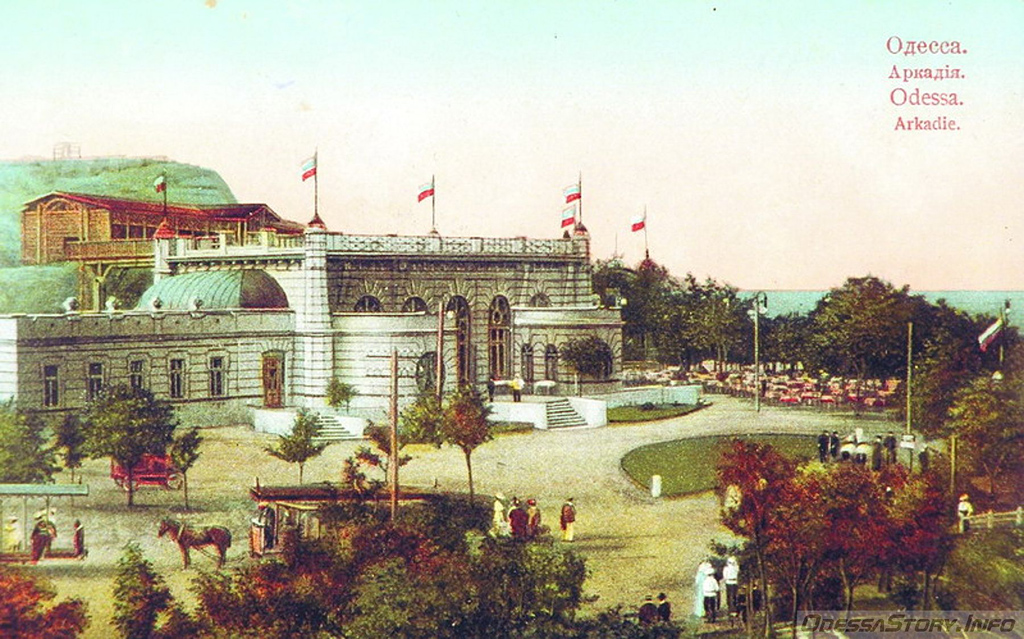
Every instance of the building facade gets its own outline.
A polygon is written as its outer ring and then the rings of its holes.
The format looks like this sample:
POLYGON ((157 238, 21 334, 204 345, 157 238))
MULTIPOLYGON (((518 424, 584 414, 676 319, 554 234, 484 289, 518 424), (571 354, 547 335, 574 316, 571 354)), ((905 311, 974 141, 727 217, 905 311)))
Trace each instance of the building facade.
POLYGON ((441 358, 445 385, 464 383, 482 386, 489 379, 523 378, 528 393, 535 387, 561 394, 603 392, 618 389, 621 375, 621 321, 618 309, 601 308, 592 292, 588 235, 584 229, 564 239, 489 238, 426 236, 363 236, 328 232, 319 224, 311 224, 302 235, 279 233, 266 226, 262 232, 191 237, 163 229, 152 234, 154 282, 134 310, 0 317, 0 396, 15 397, 21 408, 49 412, 80 409, 106 385, 123 384, 142 386, 177 405, 184 422, 206 424, 250 421, 253 408, 324 407, 327 385, 333 377, 353 385, 359 393, 350 405, 353 413, 372 419, 384 418, 390 396, 390 354, 398 352, 400 395, 404 404, 434 385, 437 356, 441 358), (600 378, 578 380, 558 352, 569 340, 594 335, 607 345, 611 360, 600 378))

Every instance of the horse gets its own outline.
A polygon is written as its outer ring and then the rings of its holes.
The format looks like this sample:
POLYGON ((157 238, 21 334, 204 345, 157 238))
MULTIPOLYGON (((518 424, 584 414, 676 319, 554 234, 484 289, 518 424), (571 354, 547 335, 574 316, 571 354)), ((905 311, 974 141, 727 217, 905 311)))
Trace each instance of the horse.
POLYGON ((178 544, 183 558, 183 567, 187 569, 190 565, 190 548, 196 547, 202 551, 202 546, 214 546, 219 554, 218 568, 222 567, 226 558, 226 552, 231 544, 231 534, 228 529, 220 526, 213 526, 195 530, 186 523, 173 519, 165 518, 160 523, 158 537, 162 538, 166 534, 178 544))

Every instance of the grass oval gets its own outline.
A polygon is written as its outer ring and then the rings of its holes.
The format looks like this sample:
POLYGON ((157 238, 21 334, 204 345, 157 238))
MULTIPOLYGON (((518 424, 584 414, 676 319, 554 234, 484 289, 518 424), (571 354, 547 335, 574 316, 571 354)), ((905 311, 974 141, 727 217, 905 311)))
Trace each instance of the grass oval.
POLYGON ((651 475, 662 475, 662 496, 673 497, 711 490, 717 487, 716 467, 722 451, 735 439, 770 444, 785 455, 801 459, 812 459, 817 453, 816 435, 793 435, 742 434, 736 435, 694 437, 647 445, 629 451, 620 461, 620 466, 630 479, 640 487, 650 490, 651 475))

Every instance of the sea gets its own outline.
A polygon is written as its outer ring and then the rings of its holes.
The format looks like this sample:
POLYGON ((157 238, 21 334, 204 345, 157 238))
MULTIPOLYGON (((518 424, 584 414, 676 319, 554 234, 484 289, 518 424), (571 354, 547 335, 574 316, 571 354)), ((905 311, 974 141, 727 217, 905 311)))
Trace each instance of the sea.
MULTIPOLYGON (((945 299, 948 306, 961 310, 972 316, 982 315, 995 317, 1008 300, 1010 304, 1010 321, 1012 322, 1014 309, 1019 309, 1024 313, 1024 291, 977 291, 962 290, 958 291, 909 291, 913 295, 920 295, 933 304, 945 299)), ((829 291, 820 290, 764 290, 768 303, 766 315, 773 317, 791 313, 806 314, 813 310, 817 304, 829 291)), ((739 291, 738 296, 742 299, 750 299, 756 291, 739 291)))

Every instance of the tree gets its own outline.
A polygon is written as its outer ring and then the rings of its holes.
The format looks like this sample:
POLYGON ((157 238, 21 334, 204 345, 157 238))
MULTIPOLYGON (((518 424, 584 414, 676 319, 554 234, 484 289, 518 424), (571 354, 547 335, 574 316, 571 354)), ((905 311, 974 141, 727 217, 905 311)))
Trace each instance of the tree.
POLYGON ((560 348, 560 358, 572 366, 577 375, 603 378, 610 374, 613 357, 611 349, 606 342, 593 335, 588 335, 568 341, 560 348))
POLYGON ((830 290, 810 315, 812 327, 807 353, 811 368, 824 370, 834 375, 855 376, 860 380, 898 376, 906 370, 907 339, 908 323, 915 320, 914 349, 918 352, 929 335, 928 304, 921 296, 909 296, 908 287, 896 289, 889 283, 872 276, 858 278, 850 278, 840 287, 830 290))
POLYGON ((154 571, 151 563, 144 558, 138 544, 129 543, 119 561, 114 581, 114 607, 113 622, 123 639, 148 639, 154 636, 159 615, 171 606, 172 596, 162 577, 154 571))
POLYGON ((182 473, 185 509, 189 510, 188 487, 187 473, 200 456, 199 447, 203 440, 197 428, 193 427, 180 435, 173 440, 169 450, 171 461, 182 473))
POLYGON ((430 389, 418 395, 414 402, 405 408, 400 416, 401 436, 412 443, 430 444, 439 447, 444 441, 442 431, 442 424, 444 413, 443 405, 430 389))
POLYGON ((277 444, 273 447, 269 447, 264 450, 271 455, 288 463, 298 464, 299 470, 299 484, 303 482, 304 465, 307 461, 320 455, 326 447, 327 443, 316 444, 313 439, 319 434, 319 427, 317 421, 317 415, 301 409, 296 415, 291 433, 287 435, 279 435, 277 444))
POLYGON ((329 382, 326 391, 326 401, 329 407, 337 409, 343 403, 346 407, 346 411, 350 410, 350 402, 359 394, 353 385, 340 381, 337 377, 332 377, 329 382))
POLYGON ((65 600, 50 606, 56 595, 52 589, 27 574, 0 567, 0 634, 9 639, 72 639, 82 633, 88 624, 85 602, 78 599, 65 600))
POLYGON ((997 480, 1009 470, 1017 468, 1024 462, 1024 404, 1021 400, 1022 385, 1016 376, 1009 376, 999 381, 984 375, 974 379, 957 393, 950 409, 950 425, 962 443, 958 448, 963 460, 987 477, 991 496, 995 496, 997 480))
POLYGON ((85 436, 82 426, 80 417, 74 413, 67 413, 56 428, 56 447, 61 453, 64 467, 70 471, 71 482, 74 482, 75 469, 80 468, 85 455, 85 436))
MULTIPOLYGON (((780 454, 770 445, 735 440, 730 450, 724 452, 718 466, 719 484, 739 493, 738 503, 727 504, 722 513, 722 524, 738 535, 747 538, 756 560, 758 576, 762 593, 768 593, 768 556, 773 540, 774 519, 778 514, 780 505, 784 502, 781 487, 789 484, 795 474, 795 464, 780 454)), ((765 601, 766 618, 762 634, 767 637, 770 632, 770 620, 773 616, 771 598, 765 601)))
POLYGON ((460 448, 465 456, 467 469, 470 499, 474 497, 474 489, 471 459, 472 452, 478 447, 492 438, 491 425, 487 418, 490 412, 490 407, 484 403, 478 392, 470 386, 463 386, 450 398, 444 410, 441 426, 441 435, 444 442, 460 448))
POLYGON ((53 475, 57 470, 54 449, 47 446, 44 434, 45 425, 38 416, 17 411, 11 401, 0 405, 0 483, 42 483, 51 481, 53 475))
POLYGON ((127 483, 128 507, 133 506, 135 489, 134 470, 146 454, 165 455, 177 424, 173 414, 173 408, 167 401, 157 400, 147 389, 131 388, 121 385, 105 389, 96 400, 88 406, 83 417, 87 449, 93 458, 109 457, 127 472, 127 483))

